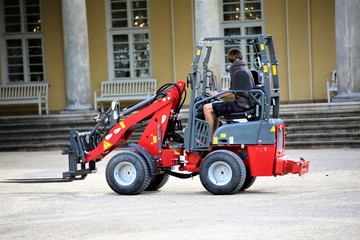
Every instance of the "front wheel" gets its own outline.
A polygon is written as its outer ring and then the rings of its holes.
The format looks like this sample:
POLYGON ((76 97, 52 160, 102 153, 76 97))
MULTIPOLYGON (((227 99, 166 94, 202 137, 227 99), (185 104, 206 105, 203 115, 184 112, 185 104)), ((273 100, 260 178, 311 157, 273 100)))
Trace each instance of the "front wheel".
POLYGON ((200 169, 200 179, 203 185, 210 193, 217 194, 232 194, 238 192, 243 185, 245 180, 246 174, 246 169, 244 164, 240 157, 234 153, 230 151, 226 150, 218 150, 213 152, 206 156, 201 164, 200 169))
POLYGON ((131 151, 122 152, 114 156, 109 162, 106 168, 106 178, 107 182, 111 189, 120 194, 127 195, 133 195, 138 194, 145 190, 149 186, 151 179, 151 177, 148 165, 146 161, 139 153, 131 151))

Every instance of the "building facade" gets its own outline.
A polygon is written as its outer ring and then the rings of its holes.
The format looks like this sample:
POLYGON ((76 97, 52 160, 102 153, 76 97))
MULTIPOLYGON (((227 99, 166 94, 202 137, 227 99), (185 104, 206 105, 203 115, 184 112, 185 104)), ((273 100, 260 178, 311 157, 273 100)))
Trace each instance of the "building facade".
MULTIPOLYGON (((330 77, 331 70, 336 68, 335 7, 335 0, 139 0, 0 0, 0 29, 1 85, 24 83, 30 84, 45 81, 49 83, 49 107, 51 112, 58 112, 64 110, 84 110, 92 108, 93 92, 100 87, 101 81, 116 81, 136 79, 156 79, 158 86, 178 80, 184 80, 191 69, 195 45, 199 38, 211 35, 231 35, 236 34, 247 35, 264 33, 273 35, 278 60, 282 102, 321 102, 326 100, 326 79, 330 77)), ((228 42, 215 48, 211 64, 218 78, 226 72, 225 52, 232 47, 242 47, 238 43, 228 42)), ((16 106, 1 106, 0 113, 17 112, 36 110, 36 106, 16 106)), ((246 61, 251 67, 253 62, 251 50, 242 46, 246 61)))

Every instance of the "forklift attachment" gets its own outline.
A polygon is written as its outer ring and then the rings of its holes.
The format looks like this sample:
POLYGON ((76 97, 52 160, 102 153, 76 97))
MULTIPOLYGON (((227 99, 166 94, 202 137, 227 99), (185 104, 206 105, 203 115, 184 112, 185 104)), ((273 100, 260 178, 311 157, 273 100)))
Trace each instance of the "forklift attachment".
POLYGON ((76 179, 68 178, 30 178, 26 179, 4 179, 6 180, 0 182, 4 183, 55 183, 66 182, 70 182, 76 179))

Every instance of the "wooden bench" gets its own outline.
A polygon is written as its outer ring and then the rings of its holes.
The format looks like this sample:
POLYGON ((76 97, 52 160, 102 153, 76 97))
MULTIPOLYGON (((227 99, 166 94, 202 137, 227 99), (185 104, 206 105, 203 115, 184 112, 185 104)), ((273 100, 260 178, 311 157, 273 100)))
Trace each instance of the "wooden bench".
POLYGON ((327 99, 329 104, 331 101, 331 94, 329 93, 333 92, 337 92, 338 91, 337 84, 337 72, 336 70, 332 70, 331 73, 331 79, 327 79, 326 82, 327 80, 327 99))
MULTIPOLYGON (((221 76, 220 84, 221 86, 221 90, 228 90, 230 87, 231 83, 230 74, 228 73, 226 73, 221 76)), ((256 70, 250 70, 252 74, 254 79, 255 85, 258 85, 263 84, 263 78, 261 74, 256 70)))
POLYGON ((49 83, 30 83, 28 84, 17 84, 2 86, 0 86, 0 105, 25 104, 38 104, 38 114, 41 115, 43 108, 47 114, 49 114, 48 103, 48 93, 49 83))
POLYGON ((107 102, 115 100, 123 101, 125 100, 129 101, 130 100, 144 100, 148 98, 153 94, 154 94, 157 88, 156 85, 156 79, 139 79, 135 80, 128 80, 106 81, 102 81, 100 90, 94 90, 94 108, 97 112, 99 101, 101 104, 101 111, 104 112, 104 102, 107 102))
POLYGON ((221 90, 228 90, 230 87, 230 74, 223 74, 221 77, 220 83, 221 85, 221 90))

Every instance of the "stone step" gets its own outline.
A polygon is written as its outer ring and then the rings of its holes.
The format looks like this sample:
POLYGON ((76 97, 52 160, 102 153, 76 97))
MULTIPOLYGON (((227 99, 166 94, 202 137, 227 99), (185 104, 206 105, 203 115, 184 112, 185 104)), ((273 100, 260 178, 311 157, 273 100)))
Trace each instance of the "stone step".
POLYGON ((291 134, 302 134, 306 133, 307 134, 322 133, 326 133, 330 132, 335 133, 347 133, 360 132, 360 125, 352 125, 348 124, 344 125, 342 124, 338 124, 336 125, 322 125, 320 128, 319 125, 308 126, 310 125, 292 126, 286 126, 286 131, 288 135, 291 134))
MULTIPOLYGON (((29 151, 52 150, 62 150, 66 148, 69 144, 69 135, 66 136, 56 137, 50 136, 43 136, 35 138, 22 137, 22 138, 11 138, 6 141, 1 139, 0 140, 0 151, 29 151)), ((133 143, 137 143, 137 139, 130 138, 126 143, 121 146, 121 148, 128 148, 128 144, 133 143)))
POLYGON ((346 117, 337 117, 325 118, 321 117, 315 118, 309 118, 289 119, 283 119, 287 127, 304 126, 317 126, 340 125, 347 125, 356 126, 359 124, 360 120, 360 116, 348 116, 346 117))
POLYGON ((315 140, 317 141, 302 141, 298 142, 294 141, 287 141, 286 144, 286 149, 311 149, 328 148, 326 149, 333 148, 360 148, 360 140, 344 140, 338 141, 340 140, 334 141, 321 141, 315 140))
MULTIPOLYGON (((303 104, 281 105, 281 117, 285 122, 287 129, 287 148, 321 148, 326 147, 330 148, 345 147, 359 147, 360 136, 360 104, 345 104, 303 104)), ((66 147, 69 143, 69 134, 70 130, 76 130, 80 132, 89 131, 95 124, 93 119, 98 113, 91 112, 82 114, 61 114, 25 116, 4 116, 0 117, 0 151, 33 150, 56 149, 60 150, 66 147)), ((136 143, 142 134, 142 129, 137 129, 128 141, 122 147, 127 148, 128 143, 136 143)), ((187 118, 189 113, 189 109, 182 109, 180 112, 183 126, 187 126, 187 118)))
POLYGON ((360 106, 359 102, 340 102, 338 103, 308 103, 302 104, 304 103, 298 104, 281 104, 280 109, 280 113, 285 112, 316 112, 320 111, 324 112, 331 111, 346 111, 350 109, 355 109, 359 110, 360 106))
POLYGON ((90 130, 90 128, 88 127, 75 127, 75 128, 67 126, 62 127, 57 126, 59 127, 47 127, 43 128, 37 127, 38 128, 10 129, 8 130, 4 129, 0 129, 0 138, 1 138, 5 135, 12 135, 16 136, 23 135, 34 135, 34 136, 38 135, 51 134, 51 135, 56 134, 58 135, 67 134, 72 130, 76 130, 80 132, 85 132, 90 130))
POLYGON ((320 133, 306 134, 308 133, 302 134, 287 134, 286 137, 287 141, 292 142, 296 142, 317 141, 330 141, 351 140, 359 140, 360 142, 360 131, 356 131, 358 132, 346 133, 332 133, 334 132, 326 133, 320 133))
POLYGON ((69 142, 70 141, 66 140, 61 141, 59 140, 56 140, 52 141, 44 141, 46 142, 41 141, 21 142, 11 142, 1 143, 0 147, 0 151, 33 151, 52 150, 58 150, 60 151, 64 149, 68 146, 69 142))
POLYGON ((86 127, 90 128, 95 125, 94 121, 85 120, 81 120, 69 121, 63 120, 65 121, 53 121, 55 122, 50 121, 41 123, 42 122, 35 122, 35 123, 27 121, 26 122, 10 123, 6 123, 0 124, 0 130, 14 130, 19 129, 20 125, 22 129, 36 129, 40 128, 42 129, 63 128, 78 128, 76 127, 82 128, 86 127))
POLYGON ((19 123, 30 122, 35 124, 36 123, 60 122, 67 122, 80 121, 84 120, 87 121, 91 121, 95 116, 96 118, 97 114, 95 111, 92 111, 88 113, 78 114, 60 114, 38 115, 30 115, 8 116, 0 116, 0 126, 6 123, 15 123, 13 124, 19 123))
MULTIPOLYGON (((6 136, 0 132, 0 142, 13 141, 21 141, 40 140, 45 139, 49 140, 56 139, 69 139, 69 131, 63 131, 59 132, 53 131, 40 131, 37 133, 32 133, 30 130, 26 133, 19 133, 9 134, 6 136)), ((331 133, 325 131, 321 131, 320 130, 312 132, 309 136, 309 133, 305 132, 300 128, 297 132, 292 129, 287 129, 287 136, 292 138, 300 136, 319 137, 323 136, 327 136, 329 134, 342 136, 341 135, 348 136, 357 135, 360 131, 351 130, 345 131, 343 129, 339 129, 337 132, 331 131, 331 133)), ((138 140, 141 136, 142 132, 134 132, 130 138, 138 140)), ((181 131, 177 132, 181 135, 183 135, 181 131)))
MULTIPOLYGON (((36 123, 35 124, 27 122, 14 124, 15 123, 0 124, 0 139, 2 135, 14 134, 38 134, 61 133, 67 133, 71 130, 84 131, 90 131, 95 124, 93 121, 79 121, 81 122, 75 121, 77 122, 58 122, 36 123)), ((304 131, 310 131, 323 129, 327 131, 332 129, 336 130, 341 128, 348 129, 354 128, 358 129, 359 127, 360 117, 341 117, 337 118, 318 118, 296 119, 284 119, 285 124, 288 130, 293 129, 301 129, 304 131)), ((182 121, 183 128, 187 126, 187 121, 182 121)))

